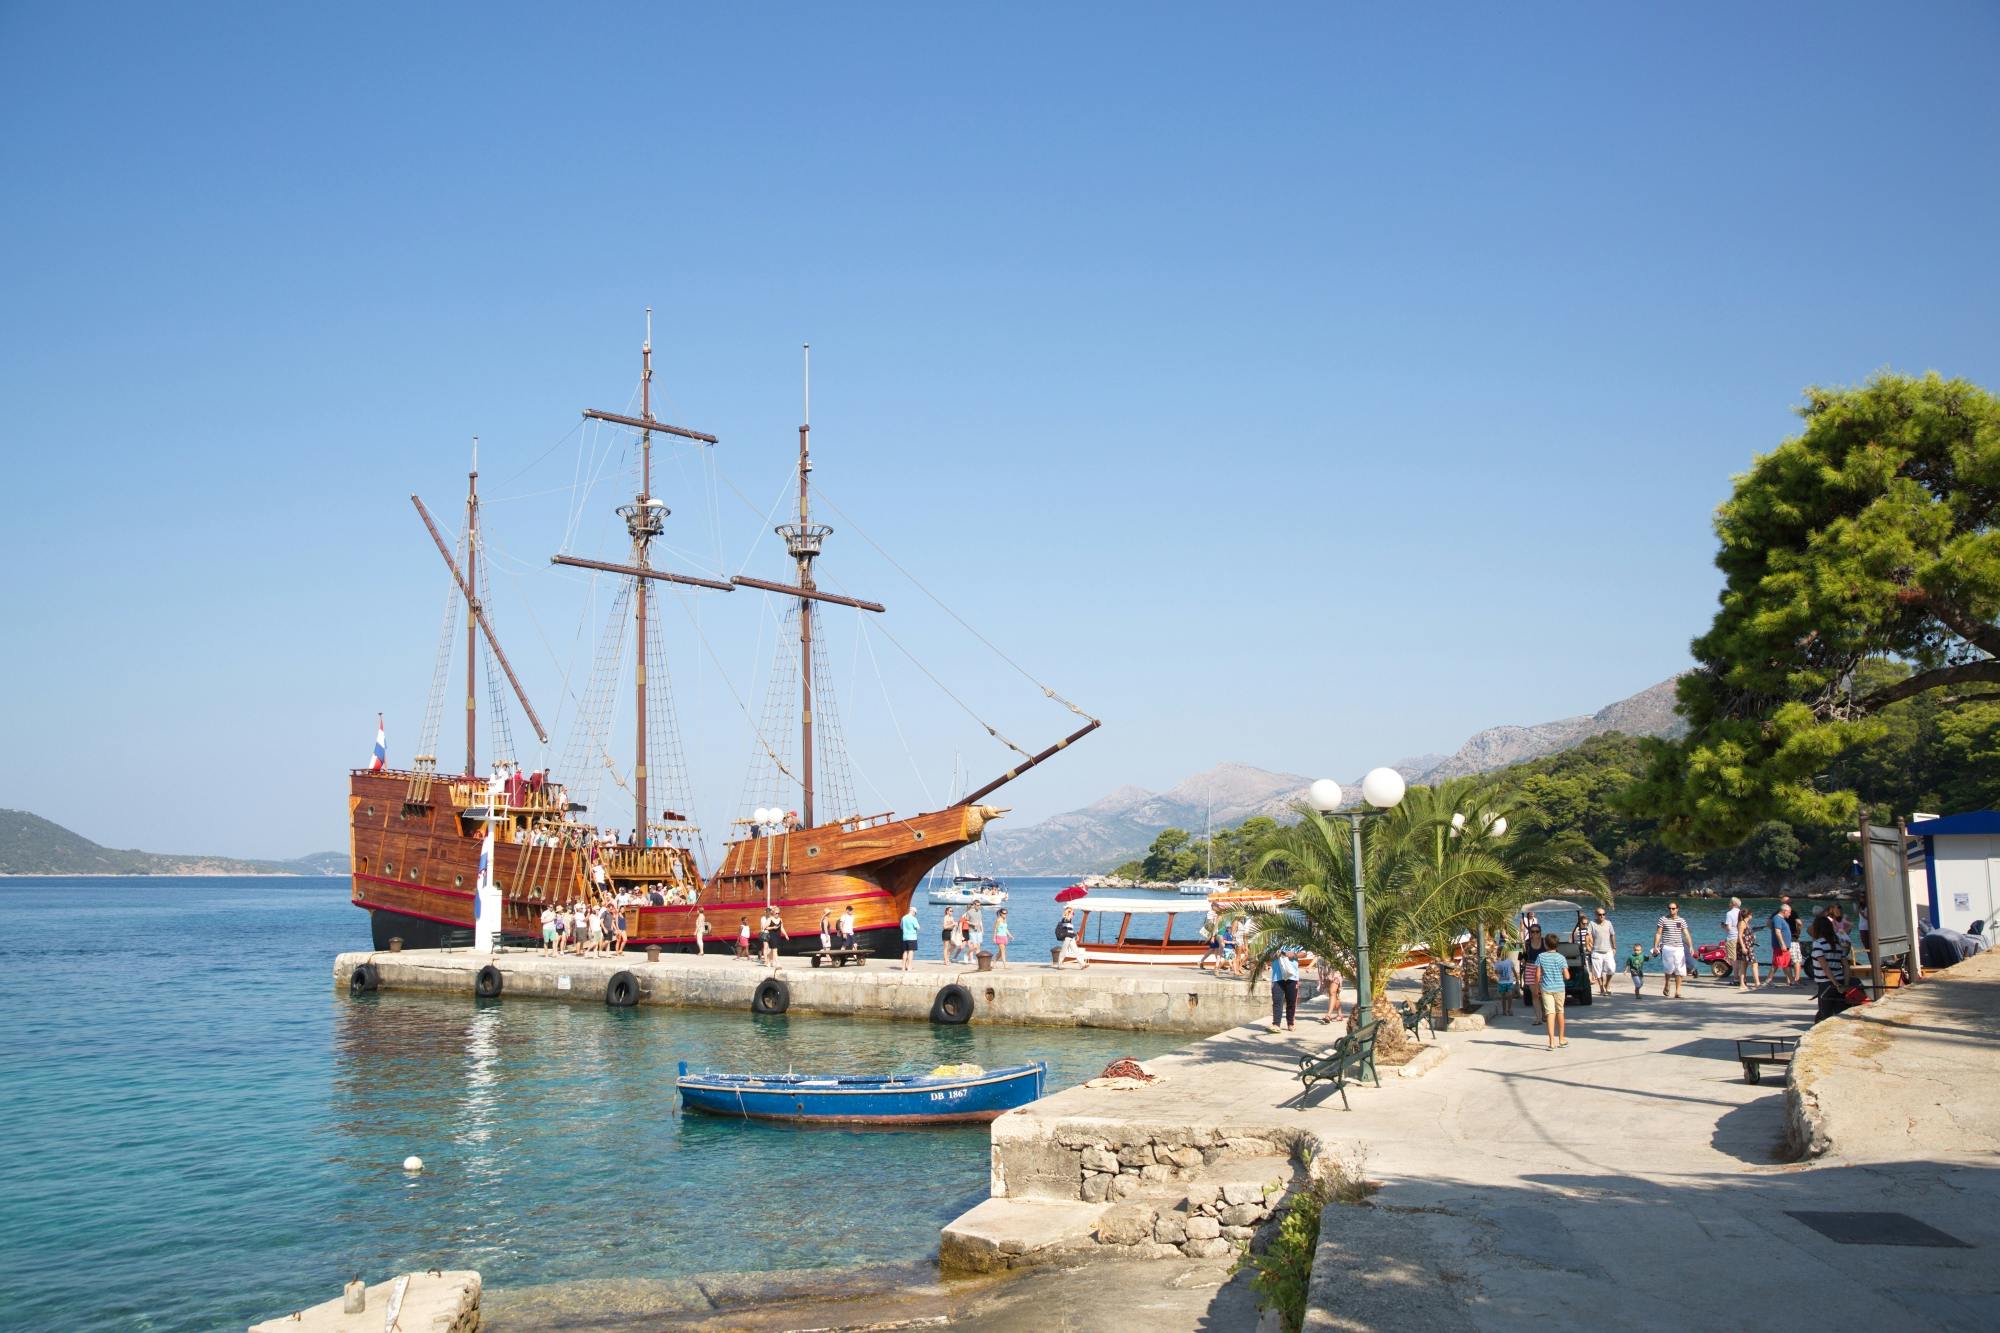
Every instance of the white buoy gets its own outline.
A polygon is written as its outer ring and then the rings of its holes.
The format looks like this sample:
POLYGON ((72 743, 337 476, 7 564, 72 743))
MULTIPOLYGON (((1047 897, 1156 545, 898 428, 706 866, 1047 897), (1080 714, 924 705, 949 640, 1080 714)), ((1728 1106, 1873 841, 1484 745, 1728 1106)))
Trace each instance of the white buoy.
POLYGON ((411 1155, 404 1159, 402 1166, 406 1172, 415 1173, 421 1173, 425 1167, 421 1156, 411 1155))

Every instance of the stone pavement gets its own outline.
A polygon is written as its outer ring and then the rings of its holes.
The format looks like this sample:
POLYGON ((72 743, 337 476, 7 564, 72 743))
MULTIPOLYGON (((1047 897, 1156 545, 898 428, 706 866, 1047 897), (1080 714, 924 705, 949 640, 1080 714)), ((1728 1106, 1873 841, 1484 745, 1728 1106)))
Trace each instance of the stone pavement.
MULTIPOLYGON (((1681 1001, 1622 993, 1571 1014, 1571 1046, 1552 1053, 1525 1023, 1504 1024, 1460 1046, 1438 1074, 1363 1103, 1329 1136, 1366 1155, 1365 1175, 1382 1184, 1368 1207, 1329 1206, 1315 1265, 1309 1329, 1379 1329, 1471 1320, 1484 1330, 1558 1326, 1629 1329, 1720 1318, 1770 1330, 1854 1326, 1986 1329, 1999 1325, 2000 1161, 1963 1143, 1917 1138, 1898 1149, 1903 1160, 1787 1162, 1783 1085, 1749 1086, 1734 1058, 1734 1037, 1806 1032, 1811 1014, 1805 986, 1748 993, 1702 981, 1681 1001), (1792 1212, 1904 1214, 1971 1248, 1836 1243, 1792 1212)), ((1990 1091, 2000 1034, 1989 1020, 1960 1034, 1967 1062, 1990 1091)), ((1898 1081, 1886 1075, 1865 1096, 1895 1097, 1898 1081)), ((1860 1222, 1864 1239, 1886 1241, 1883 1222, 1860 1222)))

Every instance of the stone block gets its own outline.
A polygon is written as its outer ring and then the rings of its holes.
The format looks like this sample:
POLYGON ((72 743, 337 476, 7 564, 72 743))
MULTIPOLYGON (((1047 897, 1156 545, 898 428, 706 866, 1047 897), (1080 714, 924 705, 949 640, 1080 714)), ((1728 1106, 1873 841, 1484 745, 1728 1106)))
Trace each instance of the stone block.
POLYGON ((1142 1186, 1136 1174, 1121 1174, 1114 1177, 1106 1177, 1110 1182, 1109 1195, 1114 1200, 1124 1200, 1137 1193, 1142 1186))
POLYGON ((1093 1172, 1085 1176, 1080 1187, 1079 1195, 1082 1201, 1096 1203, 1106 1201, 1109 1195, 1109 1188, 1113 1178, 1110 1174, 1093 1172))
POLYGON ((1202 1259, 1221 1258, 1230 1255, 1236 1248, 1231 1242, 1218 1238, 1202 1240, 1191 1240, 1179 1248, 1180 1252, 1189 1257, 1202 1259))
POLYGON ((1120 1166, 1137 1168, 1153 1164, 1155 1160, 1151 1143, 1141 1143, 1121 1147, 1115 1155, 1120 1166))
POLYGON ((1163 1183, 1171 1179, 1173 1175, 1173 1167, 1157 1164, 1153 1164, 1142 1167, 1139 1172, 1142 1181, 1149 1183, 1163 1183))
POLYGON ((1185 1224, 1185 1231, 1189 1241, 1211 1240, 1221 1236, 1221 1224, 1216 1218, 1202 1215, 1195 1215, 1188 1218, 1185 1224))
POLYGON ((1231 1205, 1239 1205, 1253 1202, 1261 1204, 1264 1198, 1264 1185, 1260 1182, 1233 1181, 1225 1183, 1221 1186, 1221 1196, 1224 1203, 1231 1205))
POLYGON ((1233 1226, 1225 1225, 1221 1231, 1221 1238, 1234 1243, 1248 1242, 1255 1233, 1255 1228, 1250 1226, 1233 1226))
POLYGON ((1099 1220, 1096 1231, 1099 1242, 1106 1245, 1128 1246, 1150 1241, 1157 1215, 1154 1209, 1142 1204, 1119 1204, 1108 1209, 1099 1220))
POLYGON ((1119 1165, 1118 1157, 1106 1148, 1100 1146, 1093 1145, 1084 1147, 1080 1155, 1080 1165, 1085 1171, 1116 1172, 1119 1165))
MULTIPOLYGON (((416 1333, 471 1333, 480 1323, 481 1279, 477 1271, 465 1270, 437 1274, 409 1274, 397 1327, 416 1333)), ((361 1313, 344 1313, 341 1295, 297 1314, 284 1316, 251 1326, 254 1333, 357 1333, 361 1330, 381 1328, 397 1278, 367 1287, 361 1313)))
POLYGON ((1183 1214, 1170 1212, 1159 1215, 1155 1222, 1153 1235, 1155 1242, 1177 1246, 1188 1239, 1187 1229, 1188 1217, 1183 1214))
POLYGON ((1190 1210, 1197 1210, 1206 1205, 1215 1203, 1220 1198, 1220 1186, 1212 1182, 1202 1182, 1191 1185, 1187 1193, 1187 1204, 1190 1210))
POLYGON ((1174 1165, 1186 1169, 1198 1168, 1205 1163, 1201 1148, 1191 1145, 1168 1149, 1163 1156, 1156 1147, 1156 1160, 1169 1161, 1174 1165))
POLYGON ((1222 1213, 1221 1220, 1225 1227, 1245 1227, 1252 1226, 1266 1216, 1266 1210, 1261 1203, 1243 1203, 1229 1206, 1222 1213))

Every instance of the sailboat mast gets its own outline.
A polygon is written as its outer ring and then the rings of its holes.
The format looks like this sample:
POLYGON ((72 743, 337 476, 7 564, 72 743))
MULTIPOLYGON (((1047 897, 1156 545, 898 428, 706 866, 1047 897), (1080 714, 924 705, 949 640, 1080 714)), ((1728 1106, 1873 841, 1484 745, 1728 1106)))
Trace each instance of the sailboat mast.
POLYGON ((466 749, 465 776, 474 777, 476 772, 476 676, 478 635, 475 628, 480 609, 477 597, 477 448, 477 436, 472 441, 472 462, 468 477, 466 565, 465 597, 467 602, 466 713, 466 749))
MULTIPOLYGON (((634 795, 635 801, 634 845, 644 847, 648 831, 647 700, 647 605, 650 585, 645 578, 635 579, 636 659, 636 730, 634 795)), ((638 503, 641 520, 651 517, 650 464, 651 430, 641 431, 642 479, 638 503)), ((652 308, 646 309, 646 336, 642 346, 642 418, 650 421, 651 351, 652 308)), ((647 569, 651 534, 657 529, 642 522, 632 526, 634 566, 647 569)))
MULTIPOLYGON (((812 730, 812 646, 811 639, 813 608, 811 599, 802 597, 799 602, 800 628, 802 763, 802 820, 805 827, 814 826, 814 752, 812 730)), ((810 403, 809 343, 803 349, 803 398, 802 421, 799 432, 798 503, 800 539, 792 543, 792 552, 797 562, 799 587, 809 590, 813 588, 811 561, 818 548, 815 540, 809 548, 803 539, 809 528, 808 502, 810 403)))

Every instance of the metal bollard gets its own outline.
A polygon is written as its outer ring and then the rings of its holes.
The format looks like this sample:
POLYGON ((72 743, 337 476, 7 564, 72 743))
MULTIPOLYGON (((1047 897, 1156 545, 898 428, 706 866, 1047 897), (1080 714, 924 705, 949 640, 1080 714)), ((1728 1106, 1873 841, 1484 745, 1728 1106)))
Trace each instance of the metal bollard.
POLYGON ((389 951, 393 953, 401 953, 404 943, 403 938, 398 936, 390 938, 389 945, 389 951))
POLYGON ((646 958, 649 963, 657 963, 661 957, 661 947, 655 944, 647 946, 646 953, 646 958))
POLYGON ((993 960, 994 956, 991 952, 982 950, 976 955, 977 965, 976 970, 980 972, 989 972, 993 970, 993 960))
POLYGON ((365 1309, 367 1285, 364 1280, 357 1278, 344 1285, 342 1313, 351 1314, 362 1313, 365 1309))

